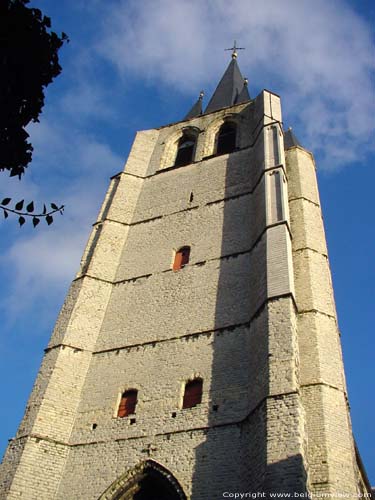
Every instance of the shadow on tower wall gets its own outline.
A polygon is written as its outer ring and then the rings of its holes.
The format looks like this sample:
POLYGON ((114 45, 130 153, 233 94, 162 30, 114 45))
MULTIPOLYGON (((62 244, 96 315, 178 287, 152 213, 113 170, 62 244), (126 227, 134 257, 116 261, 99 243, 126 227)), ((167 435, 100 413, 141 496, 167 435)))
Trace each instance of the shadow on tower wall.
MULTIPOLYGON (((277 419, 277 396, 269 400, 270 389, 269 314, 266 297, 267 278, 266 261, 266 213, 264 187, 261 171, 257 174, 252 170, 253 164, 251 147, 230 154, 227 161, 226 185, 220 258, 217 264, 219 270, 215 314, 215 331, 212 336, 212 367, 208 401, 208 417, 207 428, 201 430, 201 444, 195 448, 195 466, 192 481, 192 500, 218 500, 222 498, 235 498, 229 493, 249 493, 245 498, 269 498, 271 492, 296 493, 306 493, 306 474, 301 454, 289 456, 283 449, 278 460, 269 461, 269 432, 279 432, 282 440, 288 431, 280 421, 279 430, 269 424, 271 409, 273 419, 277 419), (239 190, 238 182, 239 168, 246 169, 246 181, 239 190), (253 180, 258 174, 260 179, 253 180)), ((261 132, 257 141, 263 141, 261 132)), ((275 434, 271 441, 277 441, 275 434)))

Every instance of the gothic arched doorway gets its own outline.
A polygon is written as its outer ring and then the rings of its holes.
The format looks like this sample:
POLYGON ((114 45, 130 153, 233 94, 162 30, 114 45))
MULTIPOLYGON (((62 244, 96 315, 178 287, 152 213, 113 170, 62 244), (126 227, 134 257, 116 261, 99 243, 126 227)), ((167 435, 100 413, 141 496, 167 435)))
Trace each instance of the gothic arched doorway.
POLYGON ((100 496, 99 500, 186 500, 186 496, 178 482, 170 472, 159 464, 151 460, 147 460, 134 468, 127 472, 117 480, 100 496))

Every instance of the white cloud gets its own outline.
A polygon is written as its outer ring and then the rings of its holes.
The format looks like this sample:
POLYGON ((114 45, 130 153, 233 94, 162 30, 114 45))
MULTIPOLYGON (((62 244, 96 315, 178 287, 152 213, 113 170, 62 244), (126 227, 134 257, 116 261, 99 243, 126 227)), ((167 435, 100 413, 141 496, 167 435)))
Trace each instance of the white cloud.
MULTIPOLYGON (((61 296, 78 269, 82 251, 89 235, 90 228, 105 193, 109 175, 119 170, 123 161, 111 151, 109 147, 61 120, 60 122, 52 122, 47 118, 39 124, 30 127, 31 139, 35 149, 33 164, 30 171, 16 187, 15 196, 31 199, 65 203, 66 209, 63 216, 56 214, 54 224, 47 228, 43 219, 37 229, 33 229, 29 220, 21 230, 3 256, 1 264, 4 273, 8 269, 12 269, 12 278, 2 303, 5 321, 10 324, 16 321, 18 316, 37 306, 41 323, 50 319, 50 305, 56 303, 56 298, 61 296), (44 178, 45 182, 34 183, 35 172, 38 172, 39 180, 44 178)), ((5 224, 16 224, 15 220, 8 220, 5 224)), ((11 191, 12 185, 9 180, 7 187, 11 191)))
POLYGON ((142 1, 128 0, 116 5, 116 9, 108 9, 108 15, 104 22, 104 32, 97 50, 116 65, 121 74, 129 72, 160 86, 170 85, 190 94, 195 94, 203 85, 211 87, 222 74, 228 55, 221 50, 235 39, 247 49, 240 57, 240 65, 244 74, 250 78, 250 89, 266 87, 281 93, 284 103, 284 113, 287 120, 295 122, 307 146, 318 153, 324 167, 333 168, 363 157, 371 146, 371 135, 374 123, 374 91, 370 75, 375 69, 370 26, 343 1, 307 0, 260 0, 227 2, 223 0, 177 0, 142 1))
POLYGON ((55 316, 56 300, 61 300, 64 291, 78 269, 83 249, 108 184, 108 177, 122 168, 125 159, 116 155, 108 144, 101 127, 97 127, 96 119, 112 120, 117 112, 110 87, 95 79, 97 53, 80 39, 75 39, 65 49, 64 70, 58 81, 58 85, 53 84, 47 91, 46 105, 40 117, 40 123, 30 123, 27 129, 33 148, 33 160, 21 182, 3 176, 2 192, 17 201, 24 198, 26 202, 34 200, 37 209, 41 208, 44 201, 48 207, 50 202, 64 204, 66 208, 63 216, 56 214, 54 224, 47 228, 44 219, 35 230, 29 219, 20 230, 15 219, 11 215, 1 228, 8 232, 8 244, 2 256, 1 272, 8 277, 8 286, 2 290, 3 297, 1 307, 5 324, 13 324, 22 315, 38 310, 38 322, 50 317, 50 309, 53 304, 52 316, 55 316))
POLYGON ((98 85, 94 84, 89 85, 82 82, 80 82, 76 87, 72 88, 70 92, 64 95, 64 96, 61 100, 61 106, 64 110, 64 112, 79 120, 84 120, 88 117, 93 117, 109 119, 114 116, 114 112, 108 105, 110 98, 98 85))
POLYGON ((342 1, 272 0, 239 0, 232 2, 221 0, 141 0, 116 1, 116 8, 110 9, 107 2, 96 0, 94 9, 92 3, 83 0, 80 7, 102 13, 102 32, 94 38, 101 41, 83 45, 72 52, 64 72, 71 75, 64 92, 48 96, 46 109, 39 124, 32 124, 29 129, 34 150, 34 160, 23 181, 3 178, 4 192, 13 194, 18 199, 51 201, 66 204, 67 210, 49 229, 25 227, 17 234, 13 231, 14 240, 2 257, 2 269, 12 269, 13 278, 3 303, 8 318, 13 319, 24 309, 40 303, 48 316, 48 304, 65 288, 77 269, 90 226, 103 198, 109 176, 122 168, 124 158, 117 156, 91 123, 97 118, 111 120, 117 112, 115 95, 111 100, 111 86, 103 86, 105 81, 95 80, 93 70, 98 54, 113 63, 127 81, 129 73, 157 88, 171 87, 194 97, 203 86, 210 92, 221 77, 230 55, 222 50, 235 39, 247 50, 240 54, 239 62, 244 75, 249 77, 251 91, 265 87, 282 94, 286 125, 293 125, 295 131, 306 146, 319 154, 319 165, 331 170, 361 157, 370 150, 370 132, 375 114, 370 73, 374 68, 369 26, 342 1))

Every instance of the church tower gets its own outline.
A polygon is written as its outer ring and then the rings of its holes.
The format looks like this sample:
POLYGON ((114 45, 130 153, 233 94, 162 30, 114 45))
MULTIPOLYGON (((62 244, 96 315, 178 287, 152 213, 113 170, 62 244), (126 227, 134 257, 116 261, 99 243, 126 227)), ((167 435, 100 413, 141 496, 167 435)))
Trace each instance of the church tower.
POLYGON ((0 499, 51 500, 218 500, 247 492, 247 498, 269 498, 271 493, 330 494, 331 499, 370 491, 352 435, 338 328, 313 156, 301 146, 291 130, 283 131, 280 97, 267 89, 252 99, 238 66, 236 46, 229 66, 204 111, 202 107, 203 94, 182 121, 155 129, 138 132, 124 170, 113 178, 84 253, 80 269, 71 286, 56 325, 16 437, 10 441, 0 470, 0 499))

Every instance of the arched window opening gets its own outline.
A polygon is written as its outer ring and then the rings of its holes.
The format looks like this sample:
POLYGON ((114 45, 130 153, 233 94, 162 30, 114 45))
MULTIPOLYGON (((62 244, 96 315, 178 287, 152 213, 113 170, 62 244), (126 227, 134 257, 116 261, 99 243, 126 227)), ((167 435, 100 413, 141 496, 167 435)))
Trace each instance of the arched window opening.
POLYGON ((177 153, 174 166, 183 166, 192 163, 194 154, 196 139, 193 135, 189 134, 185 134, 179 139, 177 153))
POLYGON ((173 271, 176 271, 182 268, 187 264, 188 264, 190 255, 190 248, 189 246, 185 246, 180 248, 180 249, 176 251, 174 260, 173 265, 173 271))
POLYGON ((219 130, 217 138, 217 143, 216 154, 219 155, 230 153, 234 151, 236 147, 236 128, 237 128, 235 124, 231 122, 225 122, 219 130))
POLYGON ((200 378, 198 378, 193 380, 186 383, 183 401, 183 409, 193 407, 201 403, 202 399, 203 380, 200 378))
POLYGON ((121 418, 134 414, 136 409, 137 401, 137 397, 138 391, 134 389, 126 391, 122 394, 117 416, 121 418))

